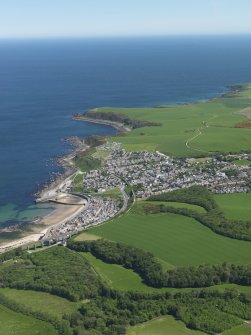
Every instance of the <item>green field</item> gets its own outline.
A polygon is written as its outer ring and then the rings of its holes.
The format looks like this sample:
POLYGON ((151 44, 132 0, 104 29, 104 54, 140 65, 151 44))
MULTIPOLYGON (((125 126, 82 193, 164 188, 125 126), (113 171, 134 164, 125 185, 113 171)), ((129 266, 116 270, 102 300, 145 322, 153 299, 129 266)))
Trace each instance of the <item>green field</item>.
POLYGON ((179 156, 194 156, 200 154, 206 154, 219 151, 224 152, 237 152, 243 150, 250 150, 251 144, 251 130, 234 126, 247 118, 239 113, 243 109, 250 106, 251 98, 251 85, 247 85, 244 92, 223 98, 222 97, 206 102, 195 104, 170 106, 159 108, 100 108, 95 110, 125 115, 132 119, 161 123, 163 125, 135 129, 116 139, 129 151, 147 150, 150 151, 158 150, 164 153, 179 156))
POLYGON ((231 330, 224 332, 224 335, 250 335, 251 333, 251 325, 249 324, 245 324, 245 325, 231 329, 231 330))
POLYGON ((247 264, 251 263, 251 243, 232 239, 215 234, 209 229, 193 219, 171 213, 146 215, 139 213, 136 206, 131 212, 104 225, 89 230, 90 233, 111 240, 120 242, 140 248, 149 251, 162 260, 169 264, 176 266, 198 265, 208 263, 212 264, 226 262, 241 264, 247 264))
POLYGON ((33 311, 37 311, 50 314, 55 317, 61 317, 65 314, 70 314, 76 311, 81 303, 74 303, 62 298, 47 293, 25 290, 26 291, 6 288, 0 288, 0 294, 3 294, 11 300, 21 304, 33 311))
POLYGON ((200 335, 205 334, 205 333, 198 331, 194 331, 189 329, 185 327, 184 323, 180 321, 176 321, 173 317, 169 316, 165 316, 167 317, 161 317, 145 323, 132 327, 128 330, 127 335, 200 335))
MULTIPOLYGON (((116 264, 108 264, 97 258, 90 253, 82 253, 83 257, 85 257, 91 264, 100 277, 112 288, 117 290, 130 291, 144 292, 148 293, 155 292, 169 292, 173 293, 178 292, 187 292, 197 289, 184 288, 180 289, 170 288, 165 288, 159 289, 150 287, 144 284, 141 279, 139 275, 131 270, 116 264)), ((241 293, 246 293, 251 294, 251 287, 247 286, 241 286, 234 284, 225 284, 223 285, 219 285, 208 288, 214 290, 216 289, 223 292, 227 289, 234 289, 241 293)))
POLYGON ((161 292, 169 290, 170 291, 177 291, 174 289, 158 289, 152 288, 144 284, 141 279, 139 275, 131 270, 123 268, 122 266, 114 264, 108 264, 98 259, 89 253, 83 253, 83 256, 91 263, 95 270, 99 275, 111 288, 126 291, 130 290, 144 292, 161 292))
POLYGON ((57 332, 52 326, 45 322, 43 322, 31 317, 25 316, 19 313, 14 312, 8 309, 1 305, 0 306, 0 335, 57 335, 57 332))
POLYGON ((237 220, 246 220, 251 221, 251 193, 238 193, 236 194, 231 194, 215 195, 214 198, 217 203, 226 216, 227 218, 237 220))
POLYGON ((233 162, 237 165, 244 166, 242 165, 246 166, 244 165, 250 165, 251 163, 251 161, 249 160, 237 160, 233 162))
MULTIPOLYGON (((129 328, 127 335, 201 335, 206 333, 198 331, 193 330, 186 328, 183 322, 175 320, 172 316, 167 316, 165 317, 161 317, 145 323, 129 328)), ((224 332, 223 335, 249 335, 251 332, 251 324, 245 324, 243 325, 224 332)))

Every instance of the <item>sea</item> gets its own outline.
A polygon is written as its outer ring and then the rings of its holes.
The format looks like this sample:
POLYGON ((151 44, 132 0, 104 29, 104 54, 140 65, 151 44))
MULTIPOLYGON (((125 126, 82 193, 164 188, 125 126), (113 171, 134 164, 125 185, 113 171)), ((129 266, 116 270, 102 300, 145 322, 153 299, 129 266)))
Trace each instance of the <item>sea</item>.
POLYGON ((14 225, 47 214, 51 209, 47 206, 38 206, 34 204, 34 193, 62 169, 56 163, 56 157, 67 154, 73 148, 64 140, 71 136, 108 135, 114 133, 114 129, 108 126, 72 121, 72 113, 84 112, 91 108, 103 106, 122 107, 139 107, 198 102, 225 93, 231 84, 251 82, 251 36, 211 36, 203 37, 184 37, 119 38, 69 39, 0 40, 0 226, 14 225))

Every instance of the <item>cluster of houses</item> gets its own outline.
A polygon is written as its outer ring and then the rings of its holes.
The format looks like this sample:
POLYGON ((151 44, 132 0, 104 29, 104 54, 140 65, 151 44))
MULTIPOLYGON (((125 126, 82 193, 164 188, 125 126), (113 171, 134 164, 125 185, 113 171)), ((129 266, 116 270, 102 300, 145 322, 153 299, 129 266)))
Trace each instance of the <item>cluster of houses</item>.
POLYGON ((83 230, 105 222, 126 209, 128 201, 128 196, 125 191, 125 186, 133 186, 135 198, 146 198, 150 196, 172 191, 177 189, 186 188, 196 185, 202 185, 216 193, 225 193, 248 192, 250 189, 251 169, 251 165, 247 164, 242 165, 236 163, 241 160, 248 160, 251 158, 247 154, 219 156, 202 159, 186 158, 188 159, 178 159, 170 157, 158 152, 127 152, 120 147, 117 143, 109 143, 99 147, 99 150, 104 150, 110 154, 104 155, 103 164, 101 168, 97 170, 92 170, 84 175, 83 180, 86 192, 96 192, 101 193, 115 188, 119 188, 123 196, 124 200, 97 195, 98 196, 89 196, 86 206, 83 211, 74 218, 64 223, 59 224, 51 228, 46 237, 46 241, 51 243, 66 241, 71 235, 83 230))
MULTIPOLYGON (((85 174, 83 181, 86 191, 96 192, 101 193, 105 191, 126 185, 134 186, 135 194, 137 198, 146 198, 152 195, 159 194, 172 191, 177 189, 190 187, 194 185, 202 185, 216 193, 224 193, 247 192, 249 189, 248 182, 251 176, 251 167, 237 165, 227 156, 223 159, 209 158, 204 160, 188 159, 178 159, 169 157, 157 152, 128 152, 118 147, 117 150, 113 150, 110 155, 106 158, 103 165, 100 169, 91 171, 85 174)), ((236 157, 241 160, 241 154, 236 157)))
POLYGON ((74 234, 81 230, 97 225, 110 219, 116 215, 120 211, 121 207, 121 201, 117 200, 107 197, 90 197, 84 210, 73 219, 61 224, 52 227, 45 239, 50 242, 54 241, 65 240, 74 234))

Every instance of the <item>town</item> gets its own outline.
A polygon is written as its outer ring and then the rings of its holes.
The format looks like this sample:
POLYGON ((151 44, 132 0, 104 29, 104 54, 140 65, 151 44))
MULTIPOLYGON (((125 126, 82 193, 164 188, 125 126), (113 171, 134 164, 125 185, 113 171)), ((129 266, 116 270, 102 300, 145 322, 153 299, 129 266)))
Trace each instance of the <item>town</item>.
POLYGON ((146 198, 152 195, 168 192, 181 188, 187 188, 194 185, 203 185, 215 193, 227 193, 246 192, 249 190, 248 181, 251 174, 251 167, 247 165, 238 165, 232 162, 242 159, 246 159, 249 157, 247 154, 210 157, 203 159, 196 159, 192 158, 182 159, 173 158, 165 155, 159 152, 127 152, 117 146, 104 161, 104 164, 100 169, 91 171, 85 174, 83 181, 86 192, 96 192, 101 193, 119 187, 129 185, 133 187, 137 198, 146 198))
POLYGON ((194 185, 201 185, 206 187, 214 193, 236 193, 247 192, 250 190, 249 181, 251 174, 251 167, 248 165, 240 165, 237 163, 245 159, 248 163, 250 156, 247 154, 229 155, 221 155, 199 159, 193 158, 179 159, 170 157, 158 152, 127 152, 117 143, 107 143, 99 147, 99 150, 110 153, 103 159, 103 163, 100 169, 89 171, 83 175, 84 195, 85 193, 87 202, 82 212, 73 219, 52 227, 42 240, 50 244, 60 241, 64 241, 72 235, 78 232, 100 224, 105 222, 125 211, 128 206, 129 196, 126 192, 126 188, 131 189, 134 199, 145 199, 152 195, 164 193, 183 188, 188 188, 194 185), (114 198, 105 195, 105 193, 115 189, 119 190, 120 197, 114 198))

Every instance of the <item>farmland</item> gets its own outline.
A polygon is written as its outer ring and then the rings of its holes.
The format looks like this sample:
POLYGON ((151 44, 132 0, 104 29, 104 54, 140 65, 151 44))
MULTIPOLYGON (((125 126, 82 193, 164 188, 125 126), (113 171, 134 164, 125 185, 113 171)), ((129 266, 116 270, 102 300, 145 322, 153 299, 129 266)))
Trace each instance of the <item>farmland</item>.
POLYGON ((161 126, 155 127, 147 127, 135 129, 124 135, 117 138, 117 141, 123 144, 126 150, 131 151, 140 151, 144 150, 153 151, 158 150, 166 154, 182 157, 187 156, 195 156, 199 154, 210 154, 214 152, 238 152, 242 150, 250 150, 251 140, 250 129, 236 127, 236 125, 246 119, 245 115, 240 114, 240 111, 250 104, 251 86, 247 85, 244 90, 236 94, 226 97, 217 98, 207 102, 195 104, 169 106, 158 108, 100 108, 93 111, 104 112, 110 112, 127 116, 132 119, 142 121, 157 122, 161 123, 161 126))
POLYGON ((0 331, 0 335, 39 335, 54 335, 58 334, 51 325, 45 322, 40 321, 32 317, 25 316, 19 313, 16 313, 1 305, 0 306, 0 325, 1 323, 0 331))
POLYGON ((88 230, 90 233, 111 240, 120 242, 140 248, 151 252, 157 257, 170 265, 177 266, 198 265, 207 263, 214 264, 225 262, 229 262, 239 264, 247 264, 251 263, 251 243, 232 239, 217 235, 194 219, 170 213, 149 215, 142 214, 137 208, 138 204, 134 209, 127 214, 112 221, 102 226, 88 230))
POLYGON ((231 194, 219 195, 215 195, 214 198, 217 203, 226 216, 226 217, 230 219, 241 220, 251 220, 251 193, 243 193, 239 194, 231 194))
POLYGON ((199 335, 206 334, 199 331, 191 331, 190 329, 186 328, 184 324, 180 321, 176 321, 173 317, 167 316, 169 317, 161 317, 156 319, 137 326, 133 327, 128 330, 127 335, 150 335, 154 334, 163 335, 199 335))
POLYGON ((2 294, 14 301, 23 305, 34 311, 38 311, 40 312, 47 313, 54 317, 61 317, 65 314, 70 314, 74 312, 78 309, 78 304, 69 301, 60 297, 54 296, 47 293, 27 290, 20 290, 4 288, 5 289, 0 289, 0 294, 2 294))

